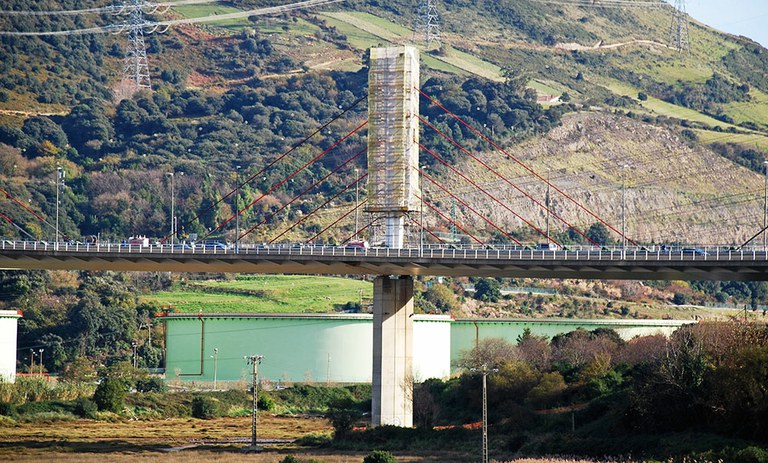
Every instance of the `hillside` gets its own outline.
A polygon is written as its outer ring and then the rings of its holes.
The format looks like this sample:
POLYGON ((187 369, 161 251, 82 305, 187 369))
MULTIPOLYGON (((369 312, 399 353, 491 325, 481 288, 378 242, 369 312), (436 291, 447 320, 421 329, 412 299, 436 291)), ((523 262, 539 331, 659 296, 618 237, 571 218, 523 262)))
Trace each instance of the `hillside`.
MULTIPOLYGON (((51 178, 58 162, 69 173, 62 203, 62 228, 69 237, 98 234, 115 240, 136 233, 163 236, 169 211, 170 187, 164 173, 183 170, 175 185, 182 232, 203 234, 231 215, 235 201, 214 202, 236 186, 236 164, 248 175, 282 153, 365 92, 364 52, 369 46, 421 42, 413 33, 417 10, 409 1, 344 3, 275 16, 256 16, 200 26, 186 25, 146 37, 154 92, 117 102, 124 41, 121 36, 3 37, 0 101, 0 174, 4 187, 48 217, 53 216, 51 178), (196 214, 214 206, 197 221, 196 214)), ((454 1, 441 2, 442 43, 422 52, 423 86, 454 112, 489 131, 493 139, 618 227, 620 220, 622 187, 626 192, 627 231, 638 240, 739 243, 755 233, 761 218, 762 161, 768 151, 768 51, 744 38, 729 36, 692 22, 690 55, 668 48, 670 11, 651 8, 621 9, 519 1, 485 1, 473 6, 454 1), (544 107, 537 106, 524 88, 533 89, 544 107)), ((364 106, 298 151, 289 163, 241 189, 241 205, 356 125, 363 117, 364 106)), ((244 221, 257 223, 303 189, 309 179, 329 172, 358 148, 349 147, 325 160, 320 168, 268 196, 244 221)), ((333 176, 313 193, 313 199, 301 199, 280 223, 267 223, 245 239, 259 242, 274 237, 279 228, 322 203, 350 179, 347 174, 333 176)), ((455 152, 444 154, 540 226, 545 219, 541 212, 455 152)), ((49 30, 102 24, 106 18, 11 18, 0 18, 4 30, 49 30)), ((177 18, 222 14, 264 6, 262 2, 235 1, 172 8, 165 16, 177 18)), ((353 196, 345 195, 285 239, 306 239, 309 230, 321 230, 346 209, 353 196)), ((526 186, 532 196, 543 198, 546 192, 499 155, 488 154, 490 165, 526 186)), ((16 205, 6 201, 5 208, 30 234, 43 237, 52 232, 16 205)), ((555 196, 554 211, 584 230, 594 221, 555 196)), ((526 239, 537 239, 502 208, 491 206, 491 216, 526 239)), ((476 201, 483 201, 448 172, 435 169, 444 181, 476 201)), ((442 127, 461 130, 423 101, 423 113, 442 127)), ((352 230, 351 216, 324 239, 341 240, 352 230)), ((485 226, 460 206, 455 214, 478 229, 485 226)), ((443 149, 445 142, 425 128, 423 140, 443 149)), ((464 134, 470 151, 488 147, 464 134)), ((5 237, 20 234, 6 222, 2 230, 5 237)), ((50 2, 50 9, 67 9, 68 3, 50 2)), ((451 200, 432 193, 447 209, 451 200)), ((351 138, 359 147, 365 134, 351 138)), ((27 8, 18 0, 9 9, 27 8)), ((435 218, 435 229, 448 229, 435 218)))

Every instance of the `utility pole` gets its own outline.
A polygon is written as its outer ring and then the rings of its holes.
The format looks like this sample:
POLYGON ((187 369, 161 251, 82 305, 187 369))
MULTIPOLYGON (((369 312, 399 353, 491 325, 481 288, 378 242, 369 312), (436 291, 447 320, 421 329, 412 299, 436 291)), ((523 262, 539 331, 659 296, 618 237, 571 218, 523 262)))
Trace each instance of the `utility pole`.
POLYGON ((257 445, 257 416, 258 386, 258 366, 264 357, 261 355, 252 355, 243 357, 246 359, 247 363, 253 365, 252 394, 252 430, 251 445, 245 451, 253 451, 257 452, 263 450, 262 448, 257 445))
POLYGON ((213 389, 216 390, 217 388, 217 370, 218 352, 218 348, 214 348, 214 353, 211 357, 213 358, 214 364, 214 372, 213 385, 213 389))
POLYGON ((480 372, 482 376, 482 459, 482 463, 489 463, 489 458, 488 431, 487 433, 488 425, 487 394, 487 377, 489 374, 499 372, 498 368, 489 369, 487 364, 483 364, 479 369, 472 368, 471 372, 480 372))
POLYGON ((133 368, 137 368, 137 347, 138 345, 136 341, 133 341, 132 343, 133 359, 133 368))

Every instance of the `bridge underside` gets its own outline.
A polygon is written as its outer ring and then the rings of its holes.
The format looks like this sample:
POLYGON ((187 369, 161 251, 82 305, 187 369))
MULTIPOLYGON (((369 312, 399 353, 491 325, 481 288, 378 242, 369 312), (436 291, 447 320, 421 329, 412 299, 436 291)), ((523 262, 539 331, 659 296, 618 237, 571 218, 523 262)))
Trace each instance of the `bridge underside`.
POLYGON ((513 278, 616 279, 641 280, 719 280, 768 281, 768 261, 763 259, 743 260, 706 260, 699 258, 688 260, 641 260, 529 259, 506 259, 459 257, 425 258, 421 257, 385 256, 362 252, 353 255, 335 256, 324 256, 297 254, 276 254, 266 255, 116 252, 109 253, 101 252, 29 251, 3 250, 0 254, 0 269, 29 269, 196 272, 313 274, 405 275, 509 277, 513 278))

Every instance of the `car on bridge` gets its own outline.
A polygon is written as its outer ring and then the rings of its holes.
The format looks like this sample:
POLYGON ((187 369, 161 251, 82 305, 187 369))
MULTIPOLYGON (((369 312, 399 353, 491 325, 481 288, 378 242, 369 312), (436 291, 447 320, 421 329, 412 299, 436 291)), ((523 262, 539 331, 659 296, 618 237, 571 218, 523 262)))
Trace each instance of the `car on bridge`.
POLYGON ((688 247, 686 248, 682 248, 681 252, 684 254, 688 255, 701 256, 705 256, 709 254, 703 249, 696 247, 688 247))
POLYGON ((368 241, 362 240, 351 240, 347 242, 345 247, 349 249, 362 249, 366 250, 370 248, 368 241))

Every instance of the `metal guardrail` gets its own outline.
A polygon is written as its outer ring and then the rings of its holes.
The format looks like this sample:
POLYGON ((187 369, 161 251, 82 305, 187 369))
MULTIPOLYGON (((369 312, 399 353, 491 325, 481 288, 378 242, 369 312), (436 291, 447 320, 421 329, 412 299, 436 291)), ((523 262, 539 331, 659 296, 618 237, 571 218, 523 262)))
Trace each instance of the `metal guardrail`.
POLYGON ((395 249, 379 247, 368 248, 340 246, 292 244, 262 245, 240 244, 239 248, 182 244, 162 244, 140 245, 116 243, 97 243, 25 241, 0 240, 0 251, 4 250, 44 252, 127 254, 232 255, 253 256, 288 255, 322 257, 345 257, 368 256, 380 258, 413 259, 499 260, 538 261, 550 260, 593 261, 768 261, 768 249, 758 246, 735 249, 731 246, 722 246, 646 247, 642 246, 622 247, 572 246, 565 249, 551 250, 517 246, 489 247, 426 246, 422 248, 409 248, 395 249))

